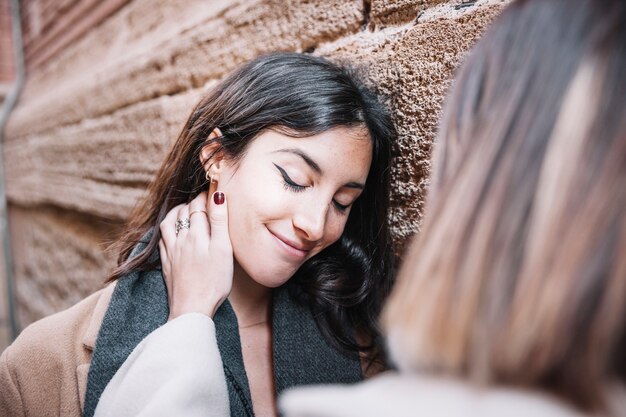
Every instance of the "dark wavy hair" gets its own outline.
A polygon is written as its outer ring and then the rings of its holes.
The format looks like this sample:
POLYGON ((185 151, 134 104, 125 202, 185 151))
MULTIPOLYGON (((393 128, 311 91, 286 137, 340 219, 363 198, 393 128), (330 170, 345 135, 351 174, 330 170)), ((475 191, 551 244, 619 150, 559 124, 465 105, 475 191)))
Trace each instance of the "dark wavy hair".
POLYGON ((293 137, 308 137, 339 127, 361 127, 366 129, 373 144, 373 158, 364 191, 354 204, 340 239, 303 265, 287 284, 293 297, 312 309, 321 332, 336 346, 344 351, 366 353, 370 359, 380 358, 380 337, 376 323, 383 301, 390 290, 392 279, 392 248, 387 219, 389 199, 389 173, 391 140, 396 135, 390 116, 375 94, 361 83, 353 71, 319 57, 294 53, 279 53, 260 57, 243 65, 215 87, 196 106, 148 190, 148 194, 132 213, 124 233, 118 244, 119 251, 118 266, 108 280, 113 281, 131 272, 160 268, 160 260, 152 255, 158 252, 159 224, 174 206, 188 202, 208 186, 200 159, 200 150, 214 140, 220 145, 216 151, 236 162, 243 157, 249 144, 262 132, 272 129, 293 137), (129 255, 135 246, 149 230, 153 231, 144 251, 130 260, 129 255), (209 135, 216 127, 222 131, 222 137, 209 140, 209 135))

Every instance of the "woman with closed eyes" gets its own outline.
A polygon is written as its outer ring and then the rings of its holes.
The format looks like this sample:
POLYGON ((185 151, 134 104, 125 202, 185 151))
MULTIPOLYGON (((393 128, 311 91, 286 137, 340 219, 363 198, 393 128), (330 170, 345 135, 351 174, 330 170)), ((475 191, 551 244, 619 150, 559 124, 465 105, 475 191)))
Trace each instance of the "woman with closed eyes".
POLYGON ((120 245, 119 265, 109 280, 113 284, 69 310, 30 326, 3 355, 0 364, 0 411, 7 415, 54 415, 34 412, 45 399, 33 390, 74 370, 73 387, 52 387, 44 397, 63 415, 103 416, 144 415, 197 415, 276 416, 275 396, 288 387, 317 383, 352 383, 363 379, 363 371, 380 362, 379 334, 375 324, 382 302, 391 287, 391 248, 387 222, 390 146, 394 131, 388 114, 372 92, 360 84, 352 73, 323 59, 300 54, 274 54, 250 61, 221 82, 195 107, 141 204, 134 210, 120 245), (24 364, 43 352, 54 359, 55 367, 24 364), (42 334, 58 336, 56 342, 42 343, 42 334), (66 327, 81 329, 68 337, 66 327))

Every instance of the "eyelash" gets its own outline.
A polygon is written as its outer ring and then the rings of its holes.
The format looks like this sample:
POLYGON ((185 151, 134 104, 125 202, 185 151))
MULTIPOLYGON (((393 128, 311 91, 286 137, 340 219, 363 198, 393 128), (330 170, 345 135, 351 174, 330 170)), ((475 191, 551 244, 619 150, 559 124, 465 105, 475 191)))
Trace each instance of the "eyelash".
MULTIPOLYGON (((300 192, 304 191, 308 187, 300 185, 294 182, 283 168, 274 163, 274 165, 278 170, 283 178, 283 185, 286 190, 296 192, 300 192)), ((337 202, 333 200, 333 204, 336 210, 342 213, 346 211, 349 206, 342 205, 337 202)))
POLYGON ((278 170, 283 178, 283 182, 285 189, 295 192, 301 192, 303 191, 308 187, 300 185, 294 182, 289 176, 283 168, 275 164, 274 165, 278 170))
POLYGON ((343 213, 347 210, 349 206, 342 205, 337 202, 333 200, 333 204, 338 211, 342 213, 343 213))

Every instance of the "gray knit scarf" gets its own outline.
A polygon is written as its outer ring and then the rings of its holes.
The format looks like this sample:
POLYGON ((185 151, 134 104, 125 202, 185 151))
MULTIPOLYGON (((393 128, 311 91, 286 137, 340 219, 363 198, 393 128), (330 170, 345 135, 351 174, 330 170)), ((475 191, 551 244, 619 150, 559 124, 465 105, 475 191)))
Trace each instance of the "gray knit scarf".
MULTIPOLYGON (((93 417, 99 399, 107 384, 136 346, 148 335, 167 321, 168 313, 167 292, 160 269, 142 272, 132 272, 118 281, 100 330, 91 362, 84 405, 83 417, 93 417)), ((353 383, 362 380, 360 363, 356 355, 349 357, 342 354, 328 344, 320 332, 309 309, 296 304, 284 288, 275 290, 273 298, 273 354, 276 392, 280 394, 286 388, 302 385, 337 383, 353 383)), ((218 345, 222 358, 226 377, 232 416, 254 416, 248 382, 244 367, 236 315, 227 300, 218 310, 214 318, 218 345)), ((139 244, 129 256, 134 257, 145 248, 145 244, 139 244)))

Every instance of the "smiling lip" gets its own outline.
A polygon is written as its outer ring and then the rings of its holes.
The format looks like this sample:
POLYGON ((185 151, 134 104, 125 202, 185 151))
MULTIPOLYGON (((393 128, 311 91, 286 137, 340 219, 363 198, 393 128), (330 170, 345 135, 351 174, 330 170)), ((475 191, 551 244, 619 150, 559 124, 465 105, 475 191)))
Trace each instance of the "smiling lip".
POLYGON ((274 236, 281 247, 289 254, 295 257, 299 258, 303 258, 307 256, 311 249, 302 245, 298 245, 298 244, 286 238, 273 232, 268 228, 268 231, 274 236))

